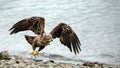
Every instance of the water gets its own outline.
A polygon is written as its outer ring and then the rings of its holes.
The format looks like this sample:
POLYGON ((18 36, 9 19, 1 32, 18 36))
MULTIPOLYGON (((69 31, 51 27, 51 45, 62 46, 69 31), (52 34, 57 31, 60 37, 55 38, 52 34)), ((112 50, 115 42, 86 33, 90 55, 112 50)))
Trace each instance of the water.
POLYGON ((49 33, 58 23, 63 22, 67 23, 71 26, 78 36, 80 40, 82 45, 81 47, 82 51, 78 55, 74 55, 74 53, 71 53, 68 48, 62 45, 59 41, 59 39, 55 39, 51 44, 51 45, 46 47, 45 49, 41 51, 41 53, 45 53, 42 57, 42 59, 56 59, 57 61, 68 62, 78 63, 86 61, 96 61, 109 64, 120 64, 120 1, 118 0, 62 0, 57 1, 53 0, 0 0, 0 51, 7 50, 12 55, 20 55, 24 57, 29 57, 28 53, 31 51, 31 46, 26 42, 24 38, 24 34, 35 35, 31 31, 21 32, 17 34, 11 35, 9 35, 10 32, 8 31, 12 26, 14 24, 18 21, 22 19, 27 18, 33 16, 41 16, 45 18, 46 20, 46 26, 45 31, 49 33))

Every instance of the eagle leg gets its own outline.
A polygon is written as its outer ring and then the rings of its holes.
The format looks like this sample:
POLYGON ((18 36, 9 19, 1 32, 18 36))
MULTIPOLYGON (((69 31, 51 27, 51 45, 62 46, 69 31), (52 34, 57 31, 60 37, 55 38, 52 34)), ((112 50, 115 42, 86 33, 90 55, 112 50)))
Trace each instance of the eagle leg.
POLYGON ((39 51, 36 51, 36 52, 35 56, 38 57, 39 57, 40 54, 39 51))
POLYGON ((35 54, 33 49, 31 53, 29 53, 29 55, 34 56, 35 54))
POLYGON ((33 49, 31 53, 29 53, 29 55, 34 56, 35 56, 35 53, 34 52, 36 47, 32 46, 32 50, 33 49))
POLYGON ((40 47, 37 52, 36 50, 36 54, 35 54, 38 58, 40 54, 41 53, 39 53, 41 49, 40 47))

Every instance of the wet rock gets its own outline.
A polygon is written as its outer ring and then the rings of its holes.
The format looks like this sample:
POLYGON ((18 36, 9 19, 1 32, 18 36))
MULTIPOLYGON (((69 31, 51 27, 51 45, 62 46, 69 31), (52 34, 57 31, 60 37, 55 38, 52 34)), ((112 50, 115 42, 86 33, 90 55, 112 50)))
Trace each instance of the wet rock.
POLYGON ((67 68, 74 68, 73 64, 67 64, 69 63, 65 64, 61 63, 63 64, 60 64, 60 67, 67 68))
POLYGON ((0 59, 8 60, 12 59, 11 58, 8 52, 6 51, 2 51, 0 54, 0 59))
POLYGON ((53 60, 49 60, 49 61, 44 62, 44 64, 50 64, 55 62, 53 60))
POLYGON ((25 64, 21 62, 21 63, 18 64, 20 68, 25 68, 26 64, 25 64))
POLYGON ((19 56, 14 56, 16 60, 23 60, 23 57, 19 56))
POLYGON ((17 60, 16 63, 19 64, 21 62, 17 60))
POLYGON ((53 60, 49 60, 49 62, 54 63, 54 61, 53 60))
POLYGON ((36 62, 42 62, 44 60, 33 60, 36 62))
POLYGON ((45 64, 40 64, 39 66, 43 68, 49 68, 49 65, 45 64))
POLYGON ((96 62, 86 62, 82 64, 84 66, 93 67, 100 68, 98 67, 102 67, 104 66, 100 63, 96 62))
POLYGON ((10 64, 16 64, 14 59, 12 59, 8 61, 10 64))

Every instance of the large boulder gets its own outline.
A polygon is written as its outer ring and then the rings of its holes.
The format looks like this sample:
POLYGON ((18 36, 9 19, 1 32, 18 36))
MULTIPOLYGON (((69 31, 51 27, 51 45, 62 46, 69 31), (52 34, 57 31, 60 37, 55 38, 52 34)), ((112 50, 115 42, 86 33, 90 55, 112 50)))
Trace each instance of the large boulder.
POLYGON ((8 52, 9 51, 4 51, 0 52, 0 59, 3 60, 1 59, 6 60, 10 60, 11 58, 8 52))

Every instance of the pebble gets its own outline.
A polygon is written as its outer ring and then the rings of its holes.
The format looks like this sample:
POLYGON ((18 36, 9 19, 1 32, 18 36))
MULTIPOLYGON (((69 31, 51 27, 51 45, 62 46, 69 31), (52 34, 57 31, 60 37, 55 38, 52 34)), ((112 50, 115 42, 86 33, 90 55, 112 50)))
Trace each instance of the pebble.
POLYGON ((14 56, 16 60, 23 60, 23 57, 19 56, 14 56))

